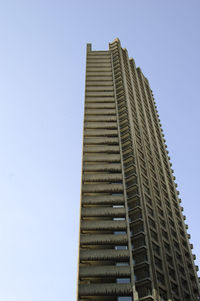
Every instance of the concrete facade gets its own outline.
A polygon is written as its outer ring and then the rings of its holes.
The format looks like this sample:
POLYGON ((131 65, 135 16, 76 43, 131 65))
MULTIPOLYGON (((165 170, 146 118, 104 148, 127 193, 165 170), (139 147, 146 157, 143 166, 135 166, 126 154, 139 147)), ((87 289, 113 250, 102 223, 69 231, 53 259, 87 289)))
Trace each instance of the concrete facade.
POLYGON ((85 105, 83 148, 81 201, 78 289, 77 300, 88 301, 135 301, 142 300, 149 301, 153 300, 162 301, 192 301, 199 300, 199 288, 197 272, 185 223, 175 182, 165 141, 153 96, 148 81, 139 68, 136 68, 134 60, 129 58, 126 49, 121 48, 120 42, 118 38, 109 44, 109 51, 92 51, 91 44, 87 45, 85 105))

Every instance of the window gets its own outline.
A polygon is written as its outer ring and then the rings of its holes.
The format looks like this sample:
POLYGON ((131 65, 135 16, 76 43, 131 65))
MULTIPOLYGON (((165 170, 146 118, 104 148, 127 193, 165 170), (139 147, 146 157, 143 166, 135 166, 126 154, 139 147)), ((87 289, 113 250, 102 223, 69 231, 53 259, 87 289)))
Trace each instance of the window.
POLYGON ((132 235, 135 234, 139 233, 140 232, 144 231, 143 224, 142 222, 138 222, 137 224, 131 225, 131 229, 132 235))
POLYGON ((152 205, 152 202, 150 198, 145 194, 145 200, 148 204, 152 205))
POLYGON ((164 227, 166 227, 166 224, 164 220, 160 218, 159 217, 160 224, 164 227))
POLYGON ((182 257, 180 253, 176 252, 176 256, 178 260, 182 262, 182 257))
POLYGON ((164 246, 165 250, 169 252, 170 254, 171 250, 170 245, 168 243, 164 242, 164 246))
POLYGON ((138 264, 143 262, 146 261, 147 261, 147 257, 146 252, 140 253, 142 252, 138 253, 137 253, 133 255, 134 264, 138 264))
POLYGON ((180 249, 179 245, 177 241, 173 240, 174 246, 179 250, 180 249))
POLYGON ((164 275, 160 273, 157 271, 157 277, 158 281, 162 283, 163 284, 165 284, 164 275))
POLYGON ((156 198, 157 203, 161 206, 159 207, 162 207, 162 203, 160 199, 156 198))
POLYGON ((151 236, 154 240, 158 241, 158 237, 156 232, 152 230, 150 230, 151 236))
POLYGON ((154 216, 153 210, 149 207, 147 206, 148 215, 149 214, 152 216, 154 216))
POLYGON ((118 283, 123 284, 130 283, 130 278, 117 278, 116 281, 118 283))
POLYGON ((156 256, 154 257, 155 263, 157 266, 158 267, 160 267, 158 268, 162 270, 162 261, 158 258, 156 256))
POLYGON ((149 271, 148 266, 146 266, 141 268, 135 269, 135 273, 137 281, 144 279, 148 277, 149 277, 149 271))
POLYGON ((175 271, 174 269, 169 268, 169 274, 172 278, 172 279, 176 280, 175 271))
POLYGON ((171 283, 172 290, 174 294, 178 295, 178 286, 172 282, 171 283))
POLYGON ((117 301, 132 301, 133 300, 132 297, 128 296, 127 297, 125 296, 121 296, 123 297, 119 297, 118 296, 117 301))
POLYGON ((148 194, 150 194, 150 190, 144 185, 143 185, 144 187, 144 191, 148 194))
POLYGON ((139 297, 140 298, 150 295, 151 295, 152 291, 150 286, 146 284, 143 286, 138 286, 137 289, 139 297))
POLYGON ((158 210, 158 213, 162 216, 164 216, 163 210, 162 210, 158 207, 157 206, 158 210))
POLYGON ((169 222, 172 227, 175 227, 175 225, 173 221, 169 218, 169 222))
POLYGON ((164 289, 159 288, 160 298, 161 301, 167 301, 167 295, 166 291, 162 290, 164 289))
POLYGON ((129 266, 129 263, 127 262, 118 262, 117 261, 116 266, 129 266))
POLYGON ((139 237, 132 240, 132 248, 135 249, 133 248, 138 248, 145 245, 145 240, 144 236, 140 237, 139 237))
POLYGON ((149 217, 148 220, 150 225, 154 228, 156 228, 156 224, 155 224, 154 220, 149 217))
POLYGON ((162 230, 162 234, 164 238, 165 237, 167 240, 168 238, 168 233, 166 231, 162 230))
POLYGON ((115 250, 127 250, 128 248, 128 246, 124 245, 118 245, 120 246, 115 246, 115 250))
POLYGON ((186 293, 183 295, 185 296, 185 300, 189 300, 187 301, 191 300, 190 297, 190 295, 186 293))
POLYGON ((129 210, 134 208, 138 206, 140 206, 140 202, 139 199, 133 198, 131 199, 129 199, 128 202, 128 206, 129 210))
POLYGON ((177 235, 175 231, 171 229, 171 232, 174 237, 177 238, 177 235))
POLYGON ((166 256, 167 260, 168 263, 173 266, 173 262, 172 257, 167 254, 166 256))
POLYGON ((123 197, 123 193, 112 193, 112 196, 118 196, 122 195, 123 197))
POLYGON ((139 220, 137 219, 142 218, 142 215, 140 210, 135 211, 137 210, 131 210, 133 211, 129 211, 129 219, 130 223, 132 221, 139 220))
POLYGON ((143 183, 147 185, 149 185, 148 180, 146 179, 147 178, 143 176, 143 183))
POLYGON ((156 254, 160 255, 160 250, 159 246, 155 245, 157 244, 152 243, 152 245, 153 249, 156 254))

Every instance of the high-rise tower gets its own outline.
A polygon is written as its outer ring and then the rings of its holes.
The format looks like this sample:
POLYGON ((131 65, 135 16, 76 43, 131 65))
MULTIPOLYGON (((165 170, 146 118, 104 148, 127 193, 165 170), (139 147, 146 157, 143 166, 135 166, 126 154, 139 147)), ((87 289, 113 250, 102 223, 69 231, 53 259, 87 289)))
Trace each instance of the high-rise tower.
POLYGON ((194 301, 199 300, 199 287, 197 274, 188 234, 177 191, 165 141, 153 96, 147 80, 140 69, 136 67, 133 59, 129 59, 126 49, 121 48, 119 40, 117 38, 109 47, 109 51, 92 51, 90 43, 87 47, 86 82, 83 151, 81 206, 78 300, 89 301, 143 301, 194 301))

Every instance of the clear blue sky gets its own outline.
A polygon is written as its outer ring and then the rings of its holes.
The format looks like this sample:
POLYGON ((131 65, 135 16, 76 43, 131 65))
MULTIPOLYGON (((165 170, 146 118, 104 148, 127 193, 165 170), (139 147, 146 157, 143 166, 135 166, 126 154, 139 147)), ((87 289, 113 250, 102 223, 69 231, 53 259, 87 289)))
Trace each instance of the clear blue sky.
POLYGON ((82 133, 86 42, 91 42, 94 49, 107 49, 109 42, 118 37, 148 78, 154 93, 181 195, 191 238, 197 258, 196 263, 200 263, 199 231, 200 227, 199 175, 200 167, 199 153, 200 143, 199 137, 200 123, 199 79, 200 61, 200 0, 189 0, 164 1, 156 0, 103 0, 99 1, 35 0, 6 0, 0 2, 0 301, 54 301, 75 300, 76 290, 80 188, 82 133))

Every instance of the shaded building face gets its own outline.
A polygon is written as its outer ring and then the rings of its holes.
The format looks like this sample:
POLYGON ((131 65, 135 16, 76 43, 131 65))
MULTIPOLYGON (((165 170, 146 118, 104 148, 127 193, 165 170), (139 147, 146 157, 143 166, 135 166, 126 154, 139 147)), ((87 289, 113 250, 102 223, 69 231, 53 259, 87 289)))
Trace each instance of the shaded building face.
POLYGON ((91 301, 115 301, 158 300, 162 301, 199 300, 199 289, 197 275, 189 242, 179 197, 170 163, 163 133, 150 87, 148 81, 142 73, 140 69, 136 67, 133 59, 129 59, 126 49, 122 49, 117 38, 109 47, 109 51, 92 51, 90 43, 87 47, 86 80, 83 153, 81 204, 78 291, 78 300, 91 301))

